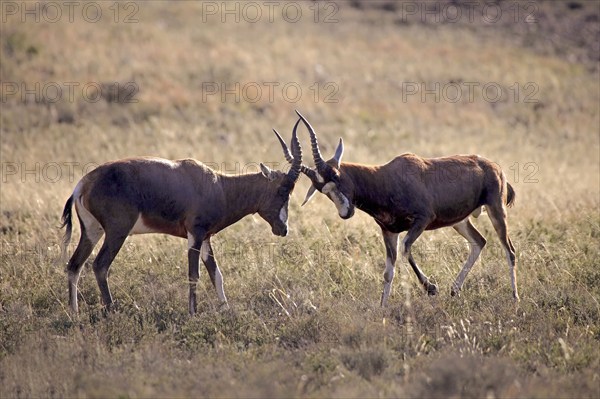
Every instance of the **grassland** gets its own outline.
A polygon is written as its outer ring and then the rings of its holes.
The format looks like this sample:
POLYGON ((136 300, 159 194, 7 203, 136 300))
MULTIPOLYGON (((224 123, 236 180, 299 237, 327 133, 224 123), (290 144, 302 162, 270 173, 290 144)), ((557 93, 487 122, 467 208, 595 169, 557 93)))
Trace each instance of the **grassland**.
MULTIPOLYGON (((449 23, 405 17, 404 3, 378 2, 321 3, 317 24, 310 3, 299 3, 304 17, 291 24, 277 7, 270 22, 265 8, 259 22, 222 20, 223 9, 209 15, 206 2, 156 2, 123 3, 115 23, 113 3, 97 3, 104 15, 96 24, 85 20, 77 10, 71 23, 65 13, 60 20, 25 20, 2 9, 0 77, 3 89, 1 123, 0 397, 406 397, 598 397, 600 393, 600 165, 597 2, 536 2, 536 23, 505 16, 493 24, 480 18, 449 23), (277 239, 259 217, 248 217, 215 237, 215 247, 231 309, 219 310, 215 293, 205 272, 199 288, 199 316, 187 316, 186 242, 167 236, 131 236, 113 264, 109 281, 120 309, 104 317, 93 272, 86 266, 81 281, 80 320, 73 320, 67 311, 66 275, 59 259, 59 215, 76 182, 89 167, 124 156, 151 155, 173 158, 193 157, 228 173, 251 172, 260 161, 286 167, 271 128, 290 134, 295 108, 302 110, 319 132, 323 153, 330 155, 340 135, 346 142, 345 160, 376 164, 408 151, 429 157, 474 152, 500 163, 517 193, 517 204, 509 212, 510 235, 517 246, 521 303, 512 304, 507 265, 488 218, 483 216, 475 222, 489 243, 466 281, 461 297, 449 297, 449 287, 468 253, 467 243, 450 229, 425 233, 413 248, 418 263, 440 286, 441 296, 428 298, 407 266, 399 263, 394 293, 386 310, 379 307, 384 258, 383 242, 375 222, 360 212, 346 222, 337 217, 334 206, 322 196, 299 208, 309 180, 301 178, 290 204, 290 236, 277 239), (501 86, 505 97, 493 102, 478 88, 469 100, 466 84, 501 86), (115 84, 126 90, 115 98, 106 91, 94 103, 94 88, 115 84), (54 87, 75 87, 73 98, 48 101, 54 87), (297 102, 281 90, 286 84, 303 89, 297 102), (440 97, 408 93, 415 87, 436 88, 440 97), (225 85, 235 94, 208 93, 209 84, 225 85), (234 91, 237 85, 264 89, 257 101, 253 92, 234 91), (461 87, 463 98, 453 103, 452 87, 461 87), (268 82, 275 82, 272 100, 268 95, 268 82)), ((307 135, 300 136, 307 154, 307 135)))

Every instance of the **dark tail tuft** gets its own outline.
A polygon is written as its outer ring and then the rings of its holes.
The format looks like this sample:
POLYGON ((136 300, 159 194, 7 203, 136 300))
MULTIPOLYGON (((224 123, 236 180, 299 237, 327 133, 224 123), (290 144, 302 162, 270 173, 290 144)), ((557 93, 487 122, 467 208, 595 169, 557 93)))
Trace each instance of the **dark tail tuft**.
POLYGON ((66 227, 66 231, 63 240, 61 250, 61 259, 65 258, 67 248, 70 242, 72 233, 72 216, 73 194, 67 201, 64 207, 61 219, 62 224, 60 227, 61 229, 66 227))
POLYGON ((508 189, 507 198, 507 203, 506 203, 508 207, 513 207, 516 195, 516 194, 513 187, 508 183, 507 184, 507 191, 508 189))

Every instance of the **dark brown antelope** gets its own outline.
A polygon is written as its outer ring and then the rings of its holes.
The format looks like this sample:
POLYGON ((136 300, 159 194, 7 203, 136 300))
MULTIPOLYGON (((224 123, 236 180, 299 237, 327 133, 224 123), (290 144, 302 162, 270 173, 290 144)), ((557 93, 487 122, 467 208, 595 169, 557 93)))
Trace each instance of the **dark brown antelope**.
POLYGON ((93 264, 93 268, 101 294, 103 304, 108 310, 113 302, 107 280, 109 268, 128 235, 150 233, 161 233, 188 239, 189 287, 189 312, 193 315, 196 311, 196 287, 199 276, 199 256, 201 257, 222 304, 226 304, 227 300, 223 288, 223 278, 214 256, 210 241, 212 236, 247 215, 257 213, 270 224, 273 234, 280 236, 287 236, 288 204, 291 193, 300 174, 302 153, 296 134, 299 119, 293 130, 291 145, 294 161, 288 173, 272 170, 260 163, 260 172, 235 176, 222 174, 214 171, 196 160, 186 159, 173 161, 159 158, 130 158, 103 164, 86 175, 78 182, 71 197, 66 202, 62 216, 63 225, 66 229, 63 245, 63 254, 70 240, 72 231, 72 205, 75 205, 81 228, 81 236, 78 246, 67 264, 70 307, 74 314, 78 313, 77 286, 82 266, 104 233, 105 239, 93 264))
MULTIPOLYGON (((343 139, 339 141, 334 157, 325 162, 321 156, 315 131, 307 120, 297 112, 309 131, 315 170, 302 165, 302 172, 310 178, 312 183, 303 205, 312 197, 316 190, 326 195, 336 205, 340 218, 347 219, 352 217, 356 207, 373 217, 382 230, 387 255, 381 304, 385 306, 390 294, 396 262, 399 233, 407 231, 401 247, 402 255, 406 258, 429 295, 437 295, 438 289, 422 272, 411 255, 411 246, 424 231, 451 226, 470 243, 471 252, 451 288, 451 295, 458 295, 466 277, 487 242, 469 220, 470 215, 478 217, 484 205, 506 252, 509 266, 513 297, 518 300, 515 250, 508 235, 506 206, 512 206, 516 194, 498 165, 477 155, 460 155, 438 158, 422 158, 413 154, 404 154, 383 165, 371 166, 353 163, 341 162, 344 150, 343 139)), ((287 159, 291 162, 295 160, 278 134, 287 159)))

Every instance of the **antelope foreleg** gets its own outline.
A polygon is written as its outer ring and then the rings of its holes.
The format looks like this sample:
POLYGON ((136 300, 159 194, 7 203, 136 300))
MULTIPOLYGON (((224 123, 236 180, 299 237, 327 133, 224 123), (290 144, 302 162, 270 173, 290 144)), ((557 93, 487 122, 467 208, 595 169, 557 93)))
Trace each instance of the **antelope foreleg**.
POLYGON ((215 258, 209 237, 203 241, 200 254, 203 262, 209 274, 212 283, 216 290, 218 298, 224 308, 227 306, 227 299, 224 292, 223 283, 223 279, 222 275, 215 258))
POLYGON ((188 304, 190 316, 195 315, 197 308, 196 288, 199 277, 199 257, 202 240, 197 238, 193 235, 188 233, 188 270, 189 292, 189 302, 188 304))
POLYGON ((401 244, 402 254, 408 261, 416 275, 419 281, 427 291, 428 295, 432 296, 437 294, 438 290, 436 285, 430 282, 428 277, 423 273, 416 263, 411 253, 411 246, 422 233, 429 223, 426 218, 419 221, 416 221, 407 233, 401 244))
POLYGON ((384 280, 384 285, 381 300, 381 305, 382 307, 386 306, 391 290, 395 272, 395 264, 397 257, 398 234, 383 230, 383 234, 386 251, 386 265, 383 278, 384 280))

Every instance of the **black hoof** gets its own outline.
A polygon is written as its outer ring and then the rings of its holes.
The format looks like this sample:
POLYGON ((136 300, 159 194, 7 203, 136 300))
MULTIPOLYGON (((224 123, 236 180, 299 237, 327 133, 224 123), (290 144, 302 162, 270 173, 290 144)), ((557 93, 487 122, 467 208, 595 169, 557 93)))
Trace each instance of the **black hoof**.
POLYGON ((459 296, 459 292, 457 290, 451 289, 451 295, 452 297, 459 296))
POLYGON ((121 306, 120 302, 116 301, 114 301, 110 303, 102 306, 102 313, 104 317, 106 317, 111 314, 115 314, 121 310, 121 306))
POLYGON ((438 289, 436 285, 430 283, 427 287, 427 292, 428 296, 434 296, 438 294, 438 289))

